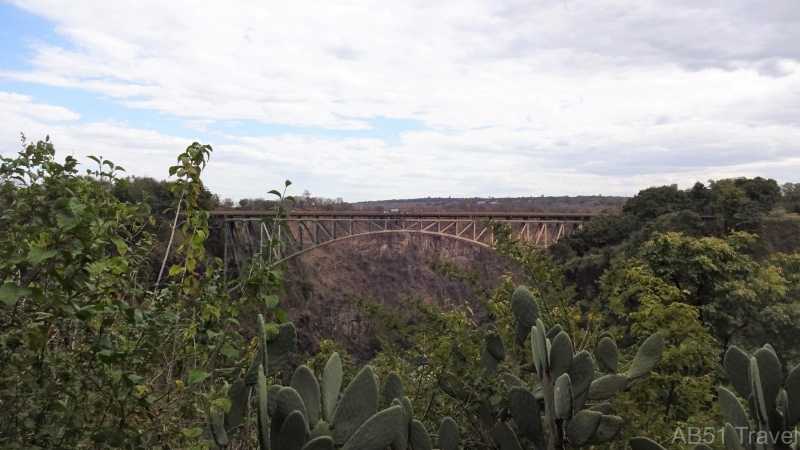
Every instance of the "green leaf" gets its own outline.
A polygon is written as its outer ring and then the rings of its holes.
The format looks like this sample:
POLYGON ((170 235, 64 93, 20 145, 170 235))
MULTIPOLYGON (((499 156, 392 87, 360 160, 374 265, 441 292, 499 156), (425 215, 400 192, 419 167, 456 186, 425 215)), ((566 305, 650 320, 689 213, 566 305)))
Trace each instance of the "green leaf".
POLYGON ((174 265, 170 267, 169 272, 169 276, 175 276, 181 273, 182 268, 178 265, 174 265))
POLYGON ((203 432, 203 428, 185 428, 180 431, 182 435, 188 438, 194 438, 200 436, 203 432))
POLYGON ((273 322, 268 322, 264 327, 267 341, 270 341, 274 339, 278 336, 280 331, 278 325, 273 322))
POLYGON ((264 307, 268 310, 274 308, 279 303, 279 299, 277 295, 273 294, 272 295, 268 295, 264 296, 264 307))
POLYGON ((201 368, 195 368, 190 370, 189 374, 188 381, 190 385, 195 384, 201 382, 210 376, 210 373, 201 368))
POLYGON ((14 282, 6 281, 0 288, 0 298, 6 305, 11 306, 15 305, 21 296, 29 295, 33 292, 29 289, 24 287, 17 286, 14 282))
POLYGON ((89 319, 93 317, 97 314, 98 310, 96 309, 95 305, 90 305, 79 309, 76 311, 75 316, 79 319, 84 321, 89 319))
POLYGON ((128 250, 128 245, 121 238, 114 236, 116 237, 111 237, 111 240, 115 245, 117 249, 121 256, 125 256, 128 250))
POLYGON ((284 311, 280 309, 275 309, 274 312, 275 315, 281 323, 286 323, 287 319, 286 315, 284 311))
POLYGON ((232 403, 229 397, 219 397, 211 402, 212 405, 222 410, 227 413, 228 411, 229 413, 232 403))
POLYGON ((58 224, 60 228, 64 231, 68 231, 74 228, 79 224, 79 220, 74 217, 70 217, 62 214, 58 214, 56 218, 58 224))
POLYGON ((228 343, 227 342, 221 347, 220 352, 225 356, 231 358, 236 358, 239 356, 239 352, 233 347, 228 343))
POLYGON ((47 250, 41 247, 32 247, 30 251, 28 256, 28 260, 31 265, 35 265, 38 264, 44 260, 51 258, 58 253, 56 250, 47 250))

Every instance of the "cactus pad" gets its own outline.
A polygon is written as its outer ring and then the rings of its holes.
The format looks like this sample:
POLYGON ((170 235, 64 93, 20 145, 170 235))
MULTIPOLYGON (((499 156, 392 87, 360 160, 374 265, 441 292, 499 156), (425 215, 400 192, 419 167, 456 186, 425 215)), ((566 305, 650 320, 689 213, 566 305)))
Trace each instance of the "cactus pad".
POLYGON ((751 389, 749 379, 749 373, 750 357, 736 346, 732 345, 727 350, 723 360, 723 365, 726 377, 739 395, 746 399, 751 393, 751 389))
POLYGON ((520 431, 531 441, 538 450, 545 450, 545 446, 541 415, 537 400, 529 390, 523 387, 514 387, 509 390, 508 401, 508 406, 511 414, 520 431))
POLYGON ((412 450, 433 450, 433 445, 429 434, 427 430, 421 422, 417 420, 413 420, 411 424, 408 440, 412 450))
POLYGON ((383 450, 392 443, 400 427, 404 426, 404 415, 403 408, 399 406, 392 406, 373 415, 359 426, 343 446, 341 450, 383 450))
POLYGON ((523 286, 518 286, 512 295, 511 300, 511 306, 512 312, 516 319, 521 325, 520 329, 529 330, 535 325, 540 316, 539 308, 535 299, 528 289, 523 286))
POLYGON ((645 340, 639 349, 627 373, 628 378, 632 381, 647 375, 657 365, 661 358, 663 350, 664 339, 661 333, 655 333, 645 340))
POLYGON ((628 384, 628 377, 624 374, 608 374, 597 379, 592 382, 589 389, 588 400, 604 400, 609 398, 618 392, 626 388, 628 384))
POLYGON ((391 406, 393 399, 401 399, 405 396, 403 381, 399 374, 391 370, 387 376, 384 385, 384 393, 386 404, 391 406))
POLYGON ((523 450, 516 435, 507 422, 501 422, 496 426, 497 434, 497 439, 499 442, 500 450, 523 450))
POLYGON ((552 342, 552 346, 549 352, 550 358, 550 370, 551 376, 554 380, 559 378, 563 374, 568 373, 571 367, 573 360, 573 348, 571 340, 567 333, 563 331, 558 333, 552 342))
POLYGON ((609 441, 617 436, 621 429, 623 424, 623 419, 617 416, 605 415, 601 419, 599 426, 587 443, 593 445, 601 444, 609 441))
POLYGON ((266 375, 271 376, 277 373, 289 360, 296 347, 297 337, 295 326, 291 323, 284 323, 279 326, 279 332, 275 339, 267 343, 267 351, 269 356, 266 375))
POLYGON ((554 395, 556 416, 563 419, 571 420, 573 413, 573 394, 570 379, 568 374, 564 373, 555 381, 555 391, 554 395))
POLYGON ((268 390, 266 384, 266 378, 261 367, 257 367, 257 380, 256 387, 257 409, 257 421, 256 425, 258 433, 259 446, 260 450, 270 450, 270 427, 268 411, 268 390))
POLYGON ((371 366, 365 366, 354 378, 345 390, 333 415, 332 425, 334 429, 334 444, 343 446, 365 422, 377 412, 379 401, 379 388, 371 366))
POLYGON ((334 450, 334 444, 332 439, 328 436, 322 436, 311 439, 301 450, 334 450))
POLYGON ((336 404, 340 393, 342 381, 342 369, 341 360, 338 353, 334 352, 328 360, 324 369, 321 387, 321 399, 323 420, 330 422, 332 419, 336 404))
POLYGON ((291 412, 283 423, 279 433, 275 441, 275 446, 276 450, 302 450, 306 443, 308 425, 302 412, 296 410, 291 412))
POLYGON ((307 419, 310 427, 313 427, 317 422, 319 418, 320 400, 320 391, 319 384, 313 372, 306 365, 301 365, 296 370, 290 382, 290 387, 296 390, 303 402, 307 415, 307 419))
POLYGON ((225 416, 225 429, 230 430, 235 429, 239 424, 245 412, 248 400, 248 389, 243 379, 239 377, 231 386, 228 391, 228 396, 231 401, 231 408, 225 416))
POLYGON ((300 395, 296 390, 290 387, 283 387, 278 392, 276 398, 276 411, 274 417, 280 421, 284 420, 288 420, 288 416, 295 411, 299 411, 302 413, 304 420, 308 423, 307 418, 307 411, 300 395))
MULTIPOLYGON (((665 450, 661 445, 647 438, 643 437, 635 437, 628 440, 632 450, 665 450)), ((697 447, 694 448, 697 449, 697 447)))
POLYGON ((441 450, 458 450, 459 438, 459 430, 455 421, 449 417, 445 417, 440 425, 438 436, 438 448, 441 450))
POLYGON ((566 437, 573 446, 582 446, 586 444, 596 431, 600 424, 603 414, 599 412, 590 410, 582 410, 577 413, 569 423, 566 429, 566 437))
POLYGON ((619 365, 619 354, 617 346, 613 339, 610 337, 606 336, 599 341, 595 352, 595 356, 600 367, 603 371, 611 373, 616 373, 619 365))

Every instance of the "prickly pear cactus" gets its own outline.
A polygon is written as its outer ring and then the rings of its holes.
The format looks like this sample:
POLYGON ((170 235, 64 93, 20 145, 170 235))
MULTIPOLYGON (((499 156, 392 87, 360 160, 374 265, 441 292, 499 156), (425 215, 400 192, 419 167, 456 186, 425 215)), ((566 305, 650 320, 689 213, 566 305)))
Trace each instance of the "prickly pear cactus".
POLYGON ((718 388, 718 397, 725 421, 725 446, 731 450, 755 450, 790 449, 798 439, 795 428, 800 422, 800 364, 789 372, 783 385, 781 364, 774 350, 767 344, 752 355, 748 355, 736 346, 730 346, 724 357, 723 364, 726 376, 737 394, 748 402, 749 418, 746 410, 734 393, 723 387, 718 388))
MULTIPOLYGON (((531 442, 536 450, 562 450, 568 445, 577 446, 602 444, 616 437, 622 427, 622 418, 610 414, 609 404, 586 407, 586 401, 604 400, 629 387, 632 383, 648 374, 660 360, 664 341, 660 333, 650 336, 639 349, 627 372, 620 372, 619 352, 612 336, 605 334, 600 336, 595 352, 598 359, 598 365, 605 374, 597 376, 595 372, 595 361, 587 351, 575 352, 569 335, 558 325, 548 329, 541 319, 534 296, 524 287, 517 287, 511 298, 511 308, 516 320, 516 334, 529 340, 538 387, 534 390, 518 377, 506 373, 501 377, 508 393, 506 406, 495 412, 484 399, 480 399, 483 426, 491 440, 490 444, 503 450, 520 448, 516 434, 509 424, 514 423, 518 431, 531 442)), ((487 372, 495 371, 505 355, 494 330, 490 325, 482 360, 487 372)), ((462 401, 479 400, 456 375, 444 374, 439 387, 447 394, 462 401)), ((519 370, 531 370, 522 365, 519 370)))

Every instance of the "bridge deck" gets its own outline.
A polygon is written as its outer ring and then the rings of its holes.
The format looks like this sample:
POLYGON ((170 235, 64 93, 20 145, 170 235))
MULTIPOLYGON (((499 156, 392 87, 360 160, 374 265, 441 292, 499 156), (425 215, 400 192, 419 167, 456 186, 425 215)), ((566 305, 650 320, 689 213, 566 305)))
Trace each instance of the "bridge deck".
MULTIPOLYGON (((324 219, 343 218, 376 219, 398 219, 402 220, 417 219, 479 219, 483 218, 503 220, 521 219, 536 220, 568 220, 587 221, 598 213, 554 213, 532 212, 479 212, 459 211, 400 213, 369 211, 296 211, 289 214, 292 219, 324 219)), ((229 211, 212 211, 210 215, 234 218, 239 220, 246 218, 257 218, 276 215, 274 211, 256 211, 233 210, 229 211)))

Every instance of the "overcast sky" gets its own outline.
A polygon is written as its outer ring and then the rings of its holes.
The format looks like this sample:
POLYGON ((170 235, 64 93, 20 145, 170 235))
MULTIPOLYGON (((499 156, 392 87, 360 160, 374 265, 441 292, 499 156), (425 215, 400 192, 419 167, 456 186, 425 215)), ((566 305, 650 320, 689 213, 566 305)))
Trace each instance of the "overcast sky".
POLYGON ((698 180, 757 175, 800 183, 800 0, 540 1, 533 0, 269 1, 229 0, 225 2, 143 0, 129 1, 0 1, 0 151, 5 157, 19 149, 19 131, 38 141, 49 133, 61 156, 103 155, 134 174, 164 178, 178 153, 195 140, 213 145, 214 151, 204 179, 210 189, 225 198, 261 197, 290 178, 294 190, 349 201, 430 196, 629 195, 648 186, 677 183, 684 189, 698 180))

